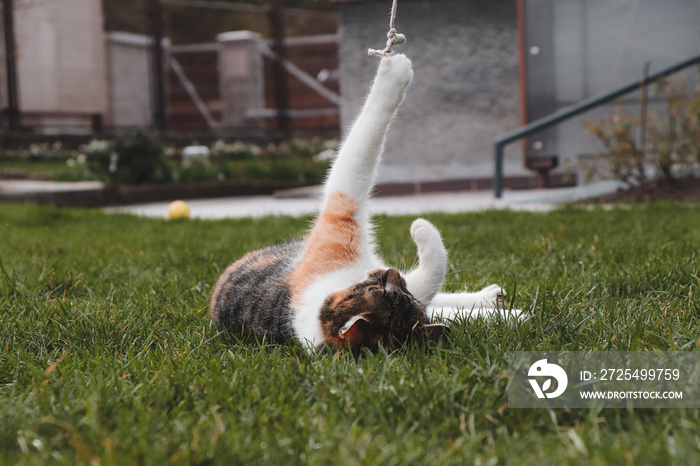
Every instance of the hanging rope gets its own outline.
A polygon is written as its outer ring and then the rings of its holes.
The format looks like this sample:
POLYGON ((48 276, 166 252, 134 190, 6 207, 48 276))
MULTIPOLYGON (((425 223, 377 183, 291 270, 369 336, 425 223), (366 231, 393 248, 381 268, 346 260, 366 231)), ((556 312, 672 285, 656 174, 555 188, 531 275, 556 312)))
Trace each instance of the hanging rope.
POLYGON ((395 28, 395 22, 397 6, 397 0, 393 0, 389 30, 387 34, 387 39, 386 48, 382 50, 369 49, 367 54, 382 57, 390 56, 394 54, 393 47, 398 46, 406 42, 406 38, 405 35, 398 33, 395 28))

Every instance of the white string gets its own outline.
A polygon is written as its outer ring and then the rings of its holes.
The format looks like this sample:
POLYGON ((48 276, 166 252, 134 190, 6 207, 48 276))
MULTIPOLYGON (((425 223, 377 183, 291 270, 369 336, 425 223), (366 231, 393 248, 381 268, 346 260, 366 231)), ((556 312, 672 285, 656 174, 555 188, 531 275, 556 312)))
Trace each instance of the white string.
POLYGON ((397 6, 397 0, 393 0, 389 30, 387 34, 387 42, 384 50, 369 49, 367 54, 371 55, 384 57, 394 55, 393 47, 400 45, 406 42, 406 38, 405 35, 398 33, 395 28, 395 22, 397 6))

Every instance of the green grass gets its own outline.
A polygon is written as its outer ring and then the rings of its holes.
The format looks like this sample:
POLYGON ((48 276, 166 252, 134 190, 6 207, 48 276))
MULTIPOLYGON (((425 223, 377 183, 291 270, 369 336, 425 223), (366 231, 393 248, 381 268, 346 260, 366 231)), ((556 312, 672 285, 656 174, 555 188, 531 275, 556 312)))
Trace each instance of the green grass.
MULTIPOLYGON (((215 334, 206 313, 212 284, 226 264, 251 249, 301 235, 310 219, 275 218, 219 221, 164 221, 86 211, 19 205, 0 206, 0 464, 169 464, 466 464, 697 464, 700 460, 700 410, 692 409, 515 410, 507 408, 507 350, 697 350, 700 333, 698 305, 699 278, 696 254, 700 243, 700 204, 658 204, 605 211, 570 207, 547 214, 499 212, 428 216, 442 231, 451 255, 448 289, 477 288, 494 282, 503 284, 518 307, 529 310, 533 317, 520 324, 462 322, 440 343, 354 357, 342 351, 310 356, 299 346, 240 345, 215 334)), ((394 265, 411 264, 416 256, 408 233, 411 217, 382 217, 379 230, 385 258, 394 265)))
POLYGON ((11 159, 5 158, 0 161, 0 172, 7 170, 8 171, 20 171, 28 174, 37 175, 52 175, 59 173, 71 171, 70 167, 68 167, 65 160, 42 160, 38 161, 23 159, 11 159))

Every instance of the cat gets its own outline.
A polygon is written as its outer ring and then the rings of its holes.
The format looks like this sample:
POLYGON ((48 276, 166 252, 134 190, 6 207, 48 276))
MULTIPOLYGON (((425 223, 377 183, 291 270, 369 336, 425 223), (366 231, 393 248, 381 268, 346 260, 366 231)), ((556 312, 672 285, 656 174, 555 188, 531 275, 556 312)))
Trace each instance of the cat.
POLYGON ((413 77, 412 63, 405 55, 396 54, 383 57, 363 109, 343 143, 324 184, 322 207, 309 234, 304 239, 251 252, 229 266, 220 277, 212 294, 210 315, 217 329, 242 337, 253 335, 275 341, 298 340, 312 351, 328 347, 355 349, 403 342, 413 337, 439 336, 444 326, 436 320, 451 320, 477 315, 489 316, 502 313, 497 302, 505 294, 500 286, 491 285, 475 293, 440 293, 447 267, 447 253, 438 230, 425 219, 416 219, 409 230, 418 250, 418 266, 405 274, 385 265, 376 254, 373 227, 367 206, 377 173, 388 129, 413 77))

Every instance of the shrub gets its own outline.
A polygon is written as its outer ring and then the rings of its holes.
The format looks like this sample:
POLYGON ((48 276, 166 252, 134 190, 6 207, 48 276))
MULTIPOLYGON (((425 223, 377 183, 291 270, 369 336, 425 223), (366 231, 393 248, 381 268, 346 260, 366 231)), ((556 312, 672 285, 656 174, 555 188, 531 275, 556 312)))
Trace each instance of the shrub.
POLYGON ((164 146, 158 138, 151 134, 144 131, 139 131, 128 137, 115 141, 114 150, 118 157, 117 166, 114 181, 124 184, 140 184, 152 182, 167 182, 172 178, 170 169, 166 163, 164 146))
POLYGON ((195 182, 202 182, 216 180, 218 171, 207 161, 197 161, 188 167, 183 169, 179 174, 177 181, 184 183, 195 182))
POLYGON ((93 139, 87 144, 80 147, 81 151, 86 157, 87 163, 87 167, 92 175, 99 179, 105 181, 110 179, 110 168, 116 169, 116 154, 113 153, 111 141, 93 139))
MULTIPOLYGON (((659 179, 671 182, 675 179, 679 171, 700 163, 700 85, 690 94, 685 83, 676 84, 669 79, 658 82, 654 95, 665 99, 665 105, 662 111, 652 112, 644 112, 640 115, 634 115, 618 104, 615 114, 595 123, 589 120, 585 124, 588 131, 595 136, 604 149, 596 154, 596 159, 603 161, 616 179, 640 185, 644 185, 659 179)), ((589 177, 599 173, 598 166, 588 167, 589 177)))
POLYGON ((270 178, 270 168, 269 163, 260 160, 256 160, 248 163, 243 169, 241 174, 243 179, 254 181, 264 180, 270 178))
POLYGON ((27 160, 38 161, 64 161, 73 155, 71 151, 64 148, 63 144, 59 141, 51 143, 46 142, 40 143, 33 143, 29 145, 28 153, 24 152, 21 156, 26 156, 27 160))
POLYGON ((270 181, 300 183, 316 183, 321 181, 332 160, 339 141, 315 139, 307 140, 297 139, 277 144, 271 143, 264 147, 239 141, 232 143, 218 141, 211 147, 211 160, 194 163, 191 167, 183 167, 174 156, 178 151, 173 147, 167 148, 155 135, 143 131, 113 140, 92 140, 78 149, 65 150, 60 143, 38 143, 19 149, 0 148, 0 159, 38 162, 45 161, 52 164, 47 172, 60 181, 96 180, 121 184, 136 184, 175 181, 179 182, 254 181, 259 182, 270 181))
POLYGON ((270 176, 272 180, 279 181, 304 182, 306 181, 303 166, 300 160, 296 159, 288 159, 277 161, 272 165, 270 172, 270 176))
POLYGON ((220 157, 228 159, 252 159, 260 156, 261 152, 260 148, 257 145, 244 143, 240 141, 237 141, 233 143, 227 143, 221 140, 218 140, 212 145, 211 150, 213 157, 220 157))

